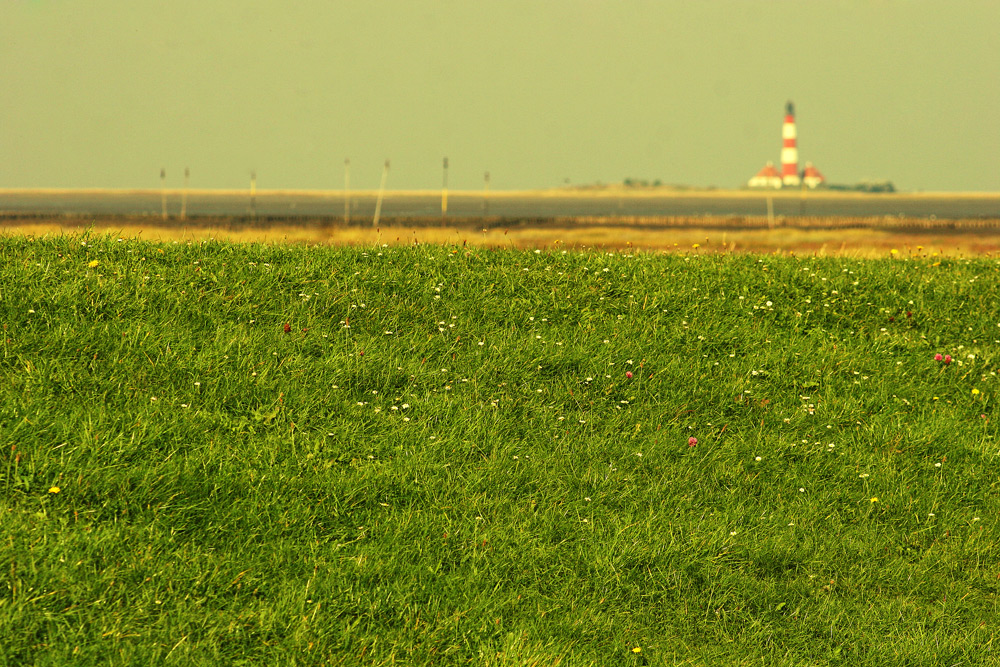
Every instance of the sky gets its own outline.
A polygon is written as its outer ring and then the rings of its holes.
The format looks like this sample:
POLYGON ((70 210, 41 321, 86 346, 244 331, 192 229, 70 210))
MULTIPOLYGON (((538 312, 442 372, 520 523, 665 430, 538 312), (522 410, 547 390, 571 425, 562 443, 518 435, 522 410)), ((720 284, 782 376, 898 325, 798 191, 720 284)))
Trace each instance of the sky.
POLYGON ((442 158, 449 157, 449 189, 481 189, 488 170, 492 189, 527 189, 639 179, 699 187, 739 188, 769 160, 778 163, 785 101, 796 103, 800 164, 810 161, 834 184, 887 178, 906 191, 1000 191, 1000 3, 995 0, 311 0, 278 3, 271 0, 2 0, 0 15, 0 187, 79 187, 158 188, 163 167, 168 187, 179 187, 189 167, 191 188, 246 188, 253 170, 261 189, 342 189, 345 158, 351 159, 351 188, 377 189, 385 160, 390 159, 389 189, 434 189, 443 186, 442 158))

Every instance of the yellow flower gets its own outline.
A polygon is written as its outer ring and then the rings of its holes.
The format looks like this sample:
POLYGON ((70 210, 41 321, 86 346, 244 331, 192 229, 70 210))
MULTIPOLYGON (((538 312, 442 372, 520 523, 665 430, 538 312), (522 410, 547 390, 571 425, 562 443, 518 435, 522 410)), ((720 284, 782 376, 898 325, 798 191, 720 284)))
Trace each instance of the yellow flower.
POLYGON ((635 654, 641 653, 641 648, 639 647, 634 647, 631 651, 635 654))
POLYGON ((99 265, 99 261, 97 260, 92 260, 88 263, 88 267, 93 268, 97 267, 99 265))
POLYGON ((700 247, 700 244, 696 243, 692 245, 693 250, 694 249, 696 249, 700 247))
POLYGON ((48 492, 51 494, 57 494, 61 491, 60 487, 56 486, 53 486, 49 488, 48 492))
POLYGON ((978 395, 980 392, 981 391, 977 388, 973 388, 972 390, 972 394, 974 395, 978 395))
POLYGON ((898 250, 894 248, 889 252, 893 255, 897 255, 898 254, 898 250))
POLYGON ((877 497, 872 497, 870 500, 871 503, 875 503, 879 501, 879 498, 877 497))

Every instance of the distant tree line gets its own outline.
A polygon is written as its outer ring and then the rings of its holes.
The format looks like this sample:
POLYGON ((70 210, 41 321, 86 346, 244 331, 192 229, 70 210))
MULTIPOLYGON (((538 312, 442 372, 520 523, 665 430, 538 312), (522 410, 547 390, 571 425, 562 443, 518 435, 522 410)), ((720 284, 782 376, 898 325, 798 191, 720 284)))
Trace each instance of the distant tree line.
POLYGON ((658 179, 651 181, 644 179, 639 179, 628 177, 623 180, 623 185, 627 187, 658 187, 662 186, 662 181, 658 179))
POLYGON ((825 187, 830 190, 859 192, 874 193, 892 193, 897 191, 892 181, 886 180, 882 181, 867 181, 855 184, 829 184, 825 187))

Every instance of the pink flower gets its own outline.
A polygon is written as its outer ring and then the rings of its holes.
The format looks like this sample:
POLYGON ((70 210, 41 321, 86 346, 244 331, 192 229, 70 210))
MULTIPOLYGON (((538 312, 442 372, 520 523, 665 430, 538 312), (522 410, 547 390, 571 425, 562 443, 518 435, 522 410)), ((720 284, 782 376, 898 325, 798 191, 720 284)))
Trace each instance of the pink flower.
POLYGON ((633 377, 633 373, 631 371, 627 371, 625 375, 626 375, 626 378, 630 379, 633 377))
POLYGON ((950 364, 952 360, 952 357, 949 355, 945 355, 943 360, 945 364, 950 364))
POLYGON ((698 442, 697 438, 693 437, 689 437, 688 442, 688 446, 690 447, 694 447, 698 442))
POLYGON ((934 359, 936 361, 942 361, 943 358, 941 354, 940 353, 936 353, 938 354, 935 354, 934 359))

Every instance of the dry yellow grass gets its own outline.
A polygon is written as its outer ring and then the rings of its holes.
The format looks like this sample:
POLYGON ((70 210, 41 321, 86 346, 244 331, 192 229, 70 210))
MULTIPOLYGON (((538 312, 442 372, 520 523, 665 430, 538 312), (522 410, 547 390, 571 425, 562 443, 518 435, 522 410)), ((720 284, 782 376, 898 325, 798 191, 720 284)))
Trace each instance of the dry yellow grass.
POLYGON ((24 222, 0 221, 0 234, 38 237, 78 233, 90 229, 97 233, 164 242, 217 239, 234 242, 352 245, 361 246, 412 244, 434 244, 524 248, 629 248, 664 251, 786 253, 874 257, 890 255, 894 248, 901 254, 978 255, 1000 252, 1000 234, 986 230, 975 232, 901 232, 859 228, 802 228, 794 227, 739 229, 710 226, 703 228, 616 224, 577 224, 567 221, 532 224, 513 224, 485 229, 467 224, 460 226, 384 226, 379 228, 311 223, 263 226, 221 221, 192 224, 165 223, 152 219, 103 220, 54 218, 24 222))

